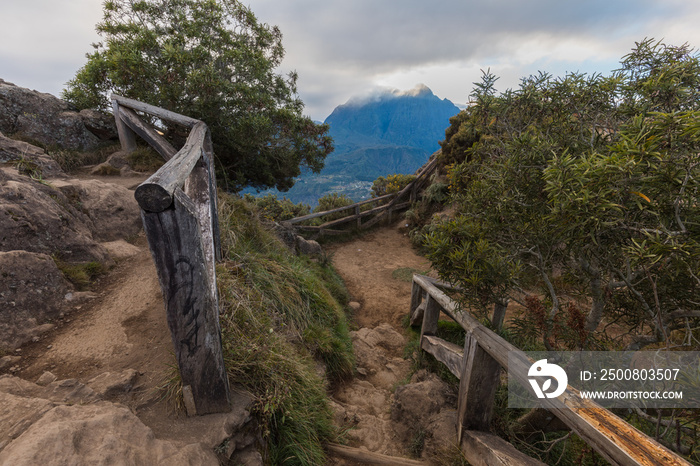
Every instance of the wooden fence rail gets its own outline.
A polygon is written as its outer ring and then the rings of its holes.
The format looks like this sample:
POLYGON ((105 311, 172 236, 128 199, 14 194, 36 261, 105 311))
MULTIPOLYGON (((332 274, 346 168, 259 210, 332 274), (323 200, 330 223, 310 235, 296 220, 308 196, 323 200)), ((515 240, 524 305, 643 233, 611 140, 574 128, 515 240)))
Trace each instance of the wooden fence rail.
MULTIPOLYGON (((488 432, 493 409, 495 391, 499 383, 501 368, 508 368, 508 374, 524 386, 529 388, 528 371, 533 362, 523 352, 481 324, 467 313, 458 311, 455 302, 438 287, 435 280, 419 275, 414 275, 410 312, 412 324, 421 325, 421 348, 446 365, 452 373, 460 379, 457 428, 458 442, 471 465, 508 465, 543 464, 517 451, 511 444, 488 432), (442 312, 463 327, 466 332, 464 347, 460 347, 435 336, 439 317, 442 312)), ((562 396, 542 400, 544 407, 548 409, 613 465, 691 465, 688 462, 612 413, 589 400, 581 398, 577 390, 570 385, 562 396)))
POLYGON ((407 208, 415 200, 417 195, 429 182, 430 175, 435 171, 437 164, 437 157, 433 159, 421 168, 415 179, 400 191, 375 198, 365 200, 349 205, 321 212, 314 213, 288 220, 283 223, 294 227, 299 230, 313 232, 320 236, 346 233, 347 231, 332 229, 341 225, 352 222, 357 229, 366 229, 385 219, 391 222, 392 214, 397 211, 407 208), (299 225, 301 222, 345 211, 352 211, 350 215, 337 219, 328 221, 319 226, 299 225), (369 210, 361 211, 361 207, 370 204, 383 202, 389 201, 385 204, 381 204, 369 210), (363 224, 362 219, 370 216, 375 216, 363 224))
POLYGON ((113 109, 123 150, 129 152, 135 150, 135 135, 140 136, 165 158, 166 163, 135 190, 135 197, 140 206, 144 227, 164 298, 168 323, 181 376, 185 404, 189 415, 229 411, 230 393, 222 352, 215 261, 221 258, 212 144, 209 130, 203 122, 134 100, 112 95, 113 109), (141 119, 133 110, 149 114, 163 121, 172 122, 192 129, 184 146, 178 151, 156 131, 141 119))

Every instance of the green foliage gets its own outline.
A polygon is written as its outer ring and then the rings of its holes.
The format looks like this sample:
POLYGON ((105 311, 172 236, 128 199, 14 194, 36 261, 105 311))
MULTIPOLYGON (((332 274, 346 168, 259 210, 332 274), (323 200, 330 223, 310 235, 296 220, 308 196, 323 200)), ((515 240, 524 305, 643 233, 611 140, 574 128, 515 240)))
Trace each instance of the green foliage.
MULTIPOLYGON (((112 92, 139 100, 205 121, 211 130, 219 170, 227 189, 237 190, 246 185, 290 189, 302 165, 317 173, 323 166, 325 156, 333 150, 327 126, 315 124, 311 119, 302 115, 303 103, 297 96, 295 72, 283 77, 275 72, 283 58, 282 34, 278 28, 259 23, 252 11, 237 0, 109 0, 104 3, 104 16, 96 29, 103 39, 87 57, 87 62, 67 85, 62 97, 80 108, 110 109, 108 95, 112 92)), ((165 135, 181 142, 186 136, 181 128, 166 126, 165 135)))
POLYGON ((295 204, 290 200, 285 197, 280 200, 274 194, 270 194, 260 197, 256 197, 250 194, 246 194, 244 198, 248 203, 253 204, 259 209, 262 216, 268 220, 282 221, 306 215, 310 213, 310 207, 302 203, 295 204))
POLYGON ((374 181, 371 188, 373 197, 379 197, 387 194, 398 193, 416 178, 415 175, 407 174, 392 174, 385 177, 381 176, 374 181))
POLYGON ((669 333, 696 324, 695 304, 700 298, 700 229, 700 93, 700 58, 688 46, 672 47, 646 39, 622 60, 622 68, 609 77, 571 73, 559 79, 543 73, 523 79, 519 88, 495 95, 495 78, 487 72, 472 94, 472 104, 452 121, 441 155, 448 164, 449 199, 457 210, 450 218, 435 219, 422 237, 430 259, 443 278, 467 289, 464 300, 471 305, 489 306, 496 301, 517 301, 525 308, 514 334, 532 347, 536 336, 546 348, 595 347, 607 338, 616 338, 615 346, 640 347, 650 343, 669 342, 669 333), (601 323, 614 321, 630 330, 630 334, 601 335, 601 323))
POLYGON ((254 412, 263 426, 270 464, 326 464, 322 442, 335 440, 335 432, 325 390, 327 382, 316 372, 316 359, 324 363, 328 380, 332 384, 350 376, 354 365, 346 315, 344 309, 348 296, 340 279, 330 265, 316 263, 306 258, 294 256, 260 221, 258 210, 243 200, 222 196, 220 203, 220 219, 225 260, 216 267, 220 294, 222 333, 226 366, 232 381, 245 385, 256 397, 254 412))
POLYGON ((318 200, 318 206, 314 210, 314 212, 322 212, 330 210, 351 205, 355 202, 344 194, 339 194, 334 192, 325 195, 318 200))
MULTIPOLYGON (((314 211, 315 212, 323 212, 354 204, 354 201, 345 195, 334 192, 325 195, 318 199, 318 204, 314 211)), ((330 214, 314 219, 313 223, 321 225, 320 224, 333 220, 342 218, 347 216, 353 214, 352 210, 346 210, 330 214)))

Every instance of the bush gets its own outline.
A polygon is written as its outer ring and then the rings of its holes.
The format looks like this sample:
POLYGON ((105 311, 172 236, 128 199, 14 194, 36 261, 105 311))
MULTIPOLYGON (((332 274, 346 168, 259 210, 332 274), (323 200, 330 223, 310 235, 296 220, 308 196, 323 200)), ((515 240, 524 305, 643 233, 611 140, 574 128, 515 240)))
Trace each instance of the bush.
POLYGON ((371 189, 373 197, 379 197, 388 194, 396 193, 400 191, 404 188, 416 178, 415 175, 405 174, 393 174, 386 177, 379 177, 374 181, 371 189))
POLYGON ((295 204, 284 196, 280 201, 274 194, 270 194, 260 197, 256 197, 250 194, 246 194, 244 198, 248 203, 256 206, 259 210, 261 214, 265 219, 277 221, 277 222, 291 219, 309 214, 311 210, 309 205, 301 203, 295 204))

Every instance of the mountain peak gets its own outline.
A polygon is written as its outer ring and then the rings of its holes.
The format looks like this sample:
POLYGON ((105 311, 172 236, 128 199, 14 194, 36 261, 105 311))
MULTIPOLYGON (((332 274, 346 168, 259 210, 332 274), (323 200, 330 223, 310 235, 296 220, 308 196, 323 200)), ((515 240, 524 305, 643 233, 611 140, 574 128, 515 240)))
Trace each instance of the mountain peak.
POLYGON ((393 90, 392 94, 396 96, 426 97, 433 96, 434 94, 429 87, 422 83, 418 83, 413 89, 403 91, 397 90, 393 90))

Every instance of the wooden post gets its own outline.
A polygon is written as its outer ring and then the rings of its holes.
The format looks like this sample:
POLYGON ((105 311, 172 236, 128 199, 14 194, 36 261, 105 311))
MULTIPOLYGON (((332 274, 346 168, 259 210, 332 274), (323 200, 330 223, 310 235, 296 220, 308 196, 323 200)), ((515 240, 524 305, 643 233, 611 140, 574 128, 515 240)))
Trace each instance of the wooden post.
POLYGON ((136 143, 135 134, 124 122, 121 118, 119 103, 115 100, 112 101, 113 112, 120 142, 122 150, 127 153, 130 153, 137 149, 136 143))
POLYGON ((508 300, 506 299, 502 301, 496 301, 494 304, 494 309, 492 319, 492 325, 495 331, 498 332, 502 329, 504 319, 508 305, 508 300))
POLYGON ((501 367, 498 362, 482 349, 477 340, 471 333, 467 331, 463 356, 463 365, 458 397, 457 423, 458 437, 458 443, 462 442, 463 432, 469 430, 489 431, 492 416, 495 394, 498 387, 501 367))
POLYGON ((165 302, 168 325, 170 329, 183 387, 190 386, 196 411, 197 415, 229 411, 230 392, 223 360, 217 298, 212 292, 216 285, 212 283, 211 270, 208 266, 206 247, 202 243, 198 206, 180 189, 175 189, 173 205, 162 212, 142 212, 143 221, 150 248, 156 267, 165 302))
POLYGON ((354 210, 356 217, 357 215, 356 226, 359 230, 360 229, 362 224, 360 213, 360 205, 356 205, 354 210))
POLYGON ((437 332, 438 324, 441 308, 438 302, 436 301, 428 294, 427 297, 422 326, 421 331, 421 341, 424 335, 435 335, 437 332))

